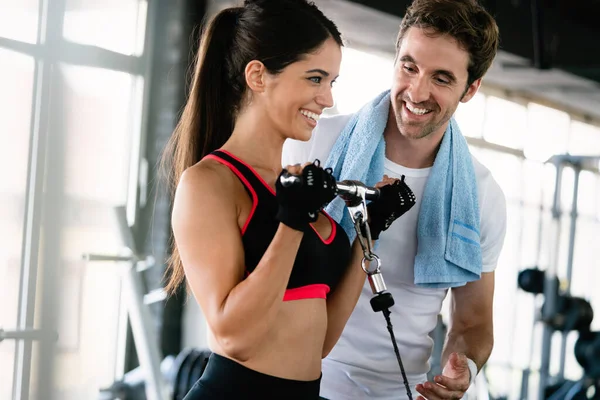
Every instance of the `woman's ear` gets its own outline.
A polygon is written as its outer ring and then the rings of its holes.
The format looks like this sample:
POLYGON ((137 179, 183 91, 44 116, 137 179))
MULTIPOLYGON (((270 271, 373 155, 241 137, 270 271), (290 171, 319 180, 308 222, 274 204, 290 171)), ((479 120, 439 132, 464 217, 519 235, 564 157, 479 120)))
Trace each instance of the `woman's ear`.
POLYGON ((265 81, 267 69, 262 62, 256 60, 252 60, 246 65, 245 72, 245 77, 246 83, 250 89, 254 92, 263 92, 265 89, 266 79, 265 81))

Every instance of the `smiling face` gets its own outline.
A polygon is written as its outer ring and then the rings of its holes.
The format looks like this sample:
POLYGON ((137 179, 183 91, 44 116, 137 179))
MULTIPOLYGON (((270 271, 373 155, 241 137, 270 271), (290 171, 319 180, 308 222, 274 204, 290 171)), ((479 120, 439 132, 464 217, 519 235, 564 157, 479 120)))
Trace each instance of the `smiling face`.
POLYGON ((265 91, 262 97, 266 115, 277 131, 283 133, 284 137, 305 141, 309 140, 323 110, 334 105, 332 94, 332 86, 339 73, 342 53, 339 45, 331 38, 323 43, 316 51, 306 55, 300 60, 289 65, 278 74, 273 75, 267 74, 266 78, 265 91))
POLYGON ((468 101, 476 94, 482 80, 477 80, 467 87, 469 57, 469 53, 460 47, 457 41, 448 35, 432 35, 433 31, 428 31, 412 26, 406 33, 398 50, 395 67, 393 84, 391 90, 391 104, 400 134, 409 139, 420 139, 433 134, 442 136, 459 103, 468 101))

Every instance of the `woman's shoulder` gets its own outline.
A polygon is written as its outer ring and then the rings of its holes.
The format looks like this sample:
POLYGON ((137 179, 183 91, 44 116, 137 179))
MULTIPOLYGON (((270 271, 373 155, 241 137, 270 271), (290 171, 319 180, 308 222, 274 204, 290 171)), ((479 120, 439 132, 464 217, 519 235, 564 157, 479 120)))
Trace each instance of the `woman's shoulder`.
POLYGON ((236 197, 231 195, 236 191, 235 180, 227 167, 215 160, 209 158, 205 158, 185 170, 182 175, 177 186, 175 197, 184 197, 189 199, 195 204, 201 205, 205 203, 222 202, 230 202, 236 197))
POLYGON ((194 165, 186 169, 181 177, 180 184, 192 185, 193 186, 199 185, 208 189, 208 185, 215 189, 228 186, 233 181, 231 172, 227 166, 213 158, 205 157, 194 165))

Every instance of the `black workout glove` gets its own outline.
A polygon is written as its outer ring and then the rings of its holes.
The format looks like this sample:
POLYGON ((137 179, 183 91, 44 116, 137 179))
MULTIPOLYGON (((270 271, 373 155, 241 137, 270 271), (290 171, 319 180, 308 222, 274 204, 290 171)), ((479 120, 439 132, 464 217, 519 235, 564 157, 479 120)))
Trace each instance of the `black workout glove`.
POLYGON ((381 232, 386 230, 395 220, 411 209, 415 202, 415 196, 404 180, 404 174, 401 179, 396 181, 393 184, 389 184, 379 188, 380 194, 379 198, 368 204, 367 207, 369 218, 369 226, 372 240, 378 240, 381 232))
POLYGON ((284 187, 281 183, 280 178, 288 171, 284 169, 276 181, 276 196, 279 206, 276 217, 279 221, 292 228, 297 230, 304 231, 309 227, 309 223, 317 220, 320 210, 332 200, 336 195, 336 179, 332 176, 330 168, 326 169, 321 168, 319 160, 315 160, 315 162, 304 167, 302 172, 300 184, 284 187))

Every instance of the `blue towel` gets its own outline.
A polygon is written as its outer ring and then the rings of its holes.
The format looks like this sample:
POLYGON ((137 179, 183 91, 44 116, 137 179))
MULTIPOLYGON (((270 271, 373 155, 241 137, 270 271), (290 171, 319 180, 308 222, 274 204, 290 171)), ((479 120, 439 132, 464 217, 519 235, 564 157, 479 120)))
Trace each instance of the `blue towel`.
MULTIPOLYGON (((337 180, 344 180, 348 179, 360 181, 371 187, 381 180, 384 174, 385 144, 383 133, 387 122, 390 103, 389 90, 379 95, 371 102, 362 107, 359 111, 352 116, 336 141, 325 163, 325 167, 331 167, 337 180)), ((356 234, 351 218, 342 199, 336 197, 326 208, 327 213, 331 215, 343 228, 352 243, 356 234)))
POLYGON ((417 228, 418 247, 415 262, 415 284, 425 287, 442 288, 462 286, 468 282, 480 279, 482 267, 482 257, 480 245, 480 217, 477 184, 471 157, 466 140, 461 133, 455 119, 451 118, 439 149, 423 193, 417 228))
MULTIPOLYGON (((437 288, 457 287, 480 278, 482 267, 479 227, 480 223, 477 183, 468 146, 454 118, 452 118, 445 133, 424 190, 422 197, 417 229, 418 248, 414 266, 415 284, 422 287, 437 288)), ((387 90, 365 106, 351 118, 334 145, 325 165, 332 168, 335 177, 339 180, 350 179, 359 180, 371 186, 380 181, 384 173, 385 147, 383 135, 389 112, 390 94, 387 90)), ((356 235, 351 220, 341 199, 337 198, 328 205, 326 210, 344 229, 352 241, 356 235)))

